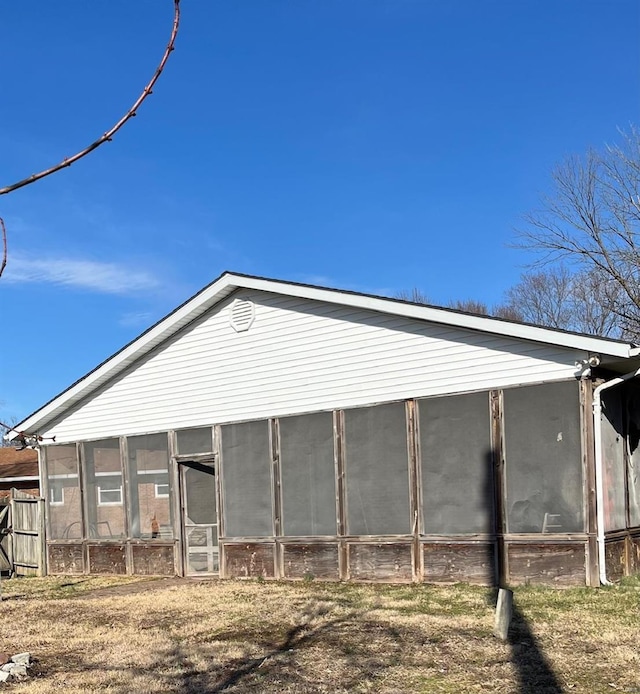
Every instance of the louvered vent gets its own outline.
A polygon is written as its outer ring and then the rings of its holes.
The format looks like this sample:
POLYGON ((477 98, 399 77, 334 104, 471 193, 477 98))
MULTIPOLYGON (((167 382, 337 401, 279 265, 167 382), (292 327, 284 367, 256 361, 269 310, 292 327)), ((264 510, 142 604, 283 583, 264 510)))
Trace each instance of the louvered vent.
POLYGON ((255 318, 255 307, 253 302, 243 299, 235 299, 230 308, 230 324, 236 332, 241 332, 249 330, 255 318))

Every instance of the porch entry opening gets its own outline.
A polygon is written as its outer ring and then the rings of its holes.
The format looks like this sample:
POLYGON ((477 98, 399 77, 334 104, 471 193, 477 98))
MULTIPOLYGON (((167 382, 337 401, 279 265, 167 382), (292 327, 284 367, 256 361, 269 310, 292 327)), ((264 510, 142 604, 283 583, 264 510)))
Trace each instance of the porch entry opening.
POLYGON ((219 572, 218 528, 215 471, 214 462, 179 461, 182 495, 182 505, 183 531, 186 574, 190 576, 196 575, 215 574, 219 572))

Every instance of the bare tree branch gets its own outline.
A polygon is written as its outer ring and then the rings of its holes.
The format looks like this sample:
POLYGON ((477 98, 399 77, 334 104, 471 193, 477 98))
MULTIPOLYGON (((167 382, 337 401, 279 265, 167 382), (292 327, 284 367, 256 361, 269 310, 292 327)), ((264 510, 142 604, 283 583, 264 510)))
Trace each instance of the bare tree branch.
POLYGON ((2 261, 0 264, 0 276, 1 276, 6 266, 7 262, 7 241, 6 230, 4 221, 2 217, 0 217, 0 227, 2 235, 3 252, 2 257, 2 261))
POLYGON ((129 110, 116 124, 95 141, 82 150, 71 156, 66 158, 51 168, 41 171, 13 184, 0 189, 0 195, 7 194, 15 190, 35 182, 60 170, 71 165, 91 152, 106 142, 111 141, 114 135, 123 127, 126 122, 136 115, 137 110, 152 92, 153 87, 160 76, 171 53, 174 49, 175 40, 178 32, 180 16, 179 0, 174 0, 174 20, 171 35, 161 60, 153 76, 129 110))

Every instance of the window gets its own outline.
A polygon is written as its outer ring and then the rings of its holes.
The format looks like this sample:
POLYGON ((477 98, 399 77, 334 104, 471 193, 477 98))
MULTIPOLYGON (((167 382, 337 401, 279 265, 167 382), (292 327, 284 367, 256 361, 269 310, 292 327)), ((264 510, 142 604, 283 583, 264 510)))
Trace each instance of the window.
POLYGON ((155 483, 155 498, 169 498, 169 483, 155 483))
POLYGON ((122 488, 119 477, 118 479, 106 480, 101 480, 97 486, 98 501, 98 505, 102 506, 111 505, 122 505, 122 488))
POLYGON ((60 483, 54 483, 50 482, 49 493, 49 505, 64 505, 64 489, 60 483))

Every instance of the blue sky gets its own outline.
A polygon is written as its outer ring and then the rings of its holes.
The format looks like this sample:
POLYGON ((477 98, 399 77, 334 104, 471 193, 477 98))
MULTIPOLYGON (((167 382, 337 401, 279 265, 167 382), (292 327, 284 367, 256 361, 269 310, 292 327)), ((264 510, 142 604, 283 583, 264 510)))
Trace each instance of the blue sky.
MULTIPOLYGON (((392 295, 403 289, 420 288, 436 303, 471 297, 494 305, 531 259, 507 246, 523 214, 535 207, 553 168, 565 155, 616 140, 616 129, 637 121, 640 104, 640 3, 627 0, 182 0, 182 24, 175 51, 152 96, 114 140, 71 168, 0 199, 0 211, 9 229, 9 265, 0 283, 4 319, 0 344, 0 419, 23 418, 225 270, 392 295)), ((0 188, 50 165, 94 140, 126 111, 152 73, 168 38, 172 17, 172 0, 22 0, 0 5, 0 188)))

